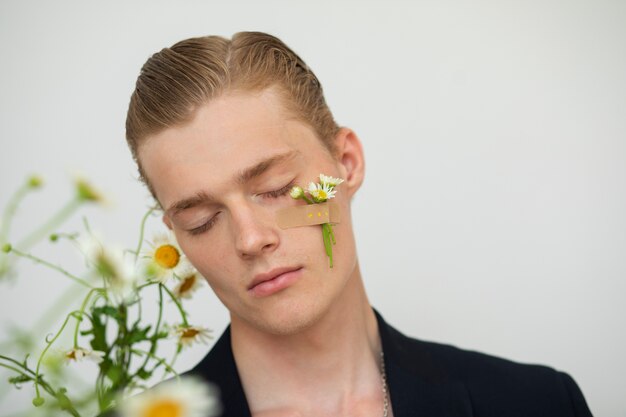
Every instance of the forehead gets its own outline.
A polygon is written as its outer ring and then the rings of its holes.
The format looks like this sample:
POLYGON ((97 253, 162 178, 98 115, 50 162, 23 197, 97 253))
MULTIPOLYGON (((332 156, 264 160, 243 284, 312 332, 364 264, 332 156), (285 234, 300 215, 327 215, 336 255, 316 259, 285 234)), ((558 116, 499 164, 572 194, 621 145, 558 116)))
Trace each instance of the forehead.
POLYGON ((295 151, 303 155, 312 155, 325 150, 312 129, 308 125, 297 120, 287 112, 279 95, 274 90, 265 90, 258 93, 230 93, 215 99, 199 108, 191 121, 181 126, 170 128, 146 139, 139 149, 139 157, 145 174, 162 206, 186 194, 204 190, 208 187, 217 188, 224 186, 238 171, 274 154, 295 151))

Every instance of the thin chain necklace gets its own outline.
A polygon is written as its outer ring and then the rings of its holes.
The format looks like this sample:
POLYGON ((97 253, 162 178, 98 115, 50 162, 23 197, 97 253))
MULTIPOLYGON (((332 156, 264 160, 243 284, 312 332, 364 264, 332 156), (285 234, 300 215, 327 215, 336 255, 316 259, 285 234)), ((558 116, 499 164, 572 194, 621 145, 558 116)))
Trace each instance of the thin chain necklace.
POLYGON ((380 356, 381 366, 380 365, 381 371, 382 388, 383 394, 383 404, 384 408, 383 413, 383 417, 388 417, 389 407, 389 395, 388 391, 386 371, 384 359, 384 354, 381 348, 380 356))

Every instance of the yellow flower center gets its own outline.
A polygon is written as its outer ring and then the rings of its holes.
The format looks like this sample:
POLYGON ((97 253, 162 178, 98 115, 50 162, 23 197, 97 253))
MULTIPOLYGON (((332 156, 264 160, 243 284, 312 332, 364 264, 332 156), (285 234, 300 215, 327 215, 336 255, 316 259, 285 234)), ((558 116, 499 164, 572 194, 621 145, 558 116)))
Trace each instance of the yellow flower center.
POLYGON ((154 257, 155 262, 160 266, 166 269, 171 269, 177 266, 180 260, 180 254, 178 250, 174 246, 169 244, 165 244, 158 247, 155 252, 154 257))
POLYGON ((199 334, 200 333, 199 330, 198 330, 194 328, 187 328, 182 331, 181 336, 183 338, 193 338, 199 334))
POLYGON ((320 189, 319 191, 318 189, 318 199, 321 200, 327 199, 328 195, 327 194, 324 190, 320 189))
POLYGON ((181 284, 179 290, 179 294, 183 295, 184 294, 190 290, 191 290, 194 285, 196 281, 196 275, 194 274, 185 278, 181 284))
POLYGON ((181 417, 183 414, 183 408, 181 404, 172 400, 168 399, 161 399, 149 405, 144 411, 141 417, 181 417))

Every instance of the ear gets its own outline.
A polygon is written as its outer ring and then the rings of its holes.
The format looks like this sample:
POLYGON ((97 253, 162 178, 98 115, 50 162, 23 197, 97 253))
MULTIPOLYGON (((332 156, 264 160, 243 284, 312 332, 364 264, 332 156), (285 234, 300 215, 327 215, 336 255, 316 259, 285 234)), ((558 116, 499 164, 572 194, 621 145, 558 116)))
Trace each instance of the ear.
POLYGON ((335 140, 337 152, 336 157, 341 172, 341 176, 345 181, 341 188, 346 188, 351 198, 360 187, 364 179, 365 167, 365 163, 362 145, 358 137, 355 132, 348 128, 342 127, 337 134, 335 140))

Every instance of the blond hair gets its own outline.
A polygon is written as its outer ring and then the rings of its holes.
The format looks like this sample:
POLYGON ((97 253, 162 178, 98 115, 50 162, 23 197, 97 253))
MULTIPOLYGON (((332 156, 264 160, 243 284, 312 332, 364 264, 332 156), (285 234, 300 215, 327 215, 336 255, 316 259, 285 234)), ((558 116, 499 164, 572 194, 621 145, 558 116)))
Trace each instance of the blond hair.
POLYGON ((331 154, 335 154, 334 138, 339 129, 325 101, 320 82, 305 62, 279 39, 269 34, 258 32, 238 32, 230 39, 217 36, 210 36, 187 39, 152 55, 143 66, 131 97, 126 120, 126 139, 139 169, 140 176, 154 195, 145 175, 138 157, 138 148, 145 139, 168 128, 182 125, 190 121, 200 106, 229 91, 258 91, 275 86, 282 96, 286 110, 297 119, 310 125, 331 154))

